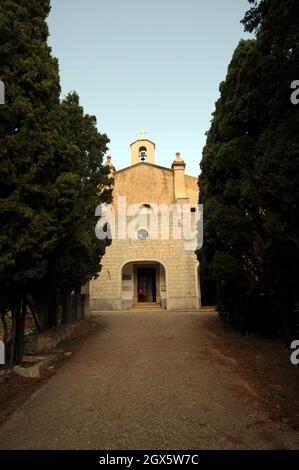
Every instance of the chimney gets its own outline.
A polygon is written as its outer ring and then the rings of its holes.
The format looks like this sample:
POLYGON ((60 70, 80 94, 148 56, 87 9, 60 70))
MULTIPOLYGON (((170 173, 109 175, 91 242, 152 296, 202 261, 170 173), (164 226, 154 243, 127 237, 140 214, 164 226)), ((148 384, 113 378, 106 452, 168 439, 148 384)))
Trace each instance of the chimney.
MULTIPOLYGON (((176 157, 172 164, 173 173, 174 175, 174 191, 175 199, 178 203, 180 200, 184 200, 188 199, 186 191, 185 182, 185 163, 182 159, 180 153, 181 152, 176 152, 176 157)), ((186 201, 181 201, 184 202, 186 201)))

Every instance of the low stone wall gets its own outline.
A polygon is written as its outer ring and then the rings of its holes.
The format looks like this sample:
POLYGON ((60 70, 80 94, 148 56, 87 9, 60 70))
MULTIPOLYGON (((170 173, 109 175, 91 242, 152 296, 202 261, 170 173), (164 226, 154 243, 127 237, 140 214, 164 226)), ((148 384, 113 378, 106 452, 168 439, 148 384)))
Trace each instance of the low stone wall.
POLYGON ((37 354, 55 349, 60 343, 70 337, 74 332, 74 330, 84 322, 84 320, 80 320, 68 324, 64 324, 58 327, 52 328, 44 332, 29 336, 25 338, 25 353, 29 354, 32 353, 37 354))

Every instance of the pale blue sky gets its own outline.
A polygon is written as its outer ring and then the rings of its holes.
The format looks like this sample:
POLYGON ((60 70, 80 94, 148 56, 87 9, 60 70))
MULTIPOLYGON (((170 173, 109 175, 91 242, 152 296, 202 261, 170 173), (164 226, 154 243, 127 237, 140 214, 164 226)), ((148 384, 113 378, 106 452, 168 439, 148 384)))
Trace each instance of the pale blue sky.
POLYGON ((99 131, 106 133, 111 140, 108 153, 112 155, 112 160, 117 170, 130 164, 130 143, 139 137, 140 128, 146 129, 148 138, 156 143, 156 164, 170 167, 176 151, 180 151, 187 164, 185 173, 197 176, 199 172, 199 164, 216 99, 219 95, 219 85, 226 75, 226 71, 234 50, 240 39, 247 37, 240 22, 250 4, 245 0, 51 0, 52 8, 48 21, 50 32, 49 42, 55 56, 59 59, 62 97, 72 90, 77 90, 86 113, 97 115, 99 131))

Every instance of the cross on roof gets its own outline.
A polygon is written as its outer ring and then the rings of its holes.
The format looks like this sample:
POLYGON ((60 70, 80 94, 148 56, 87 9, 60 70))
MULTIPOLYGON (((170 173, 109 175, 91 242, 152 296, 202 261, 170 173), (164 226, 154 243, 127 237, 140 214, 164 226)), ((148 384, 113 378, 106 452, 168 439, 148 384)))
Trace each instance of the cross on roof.
POLYGON ((140 134, 140 138, 143 139, 145 138, 145 134, 148 133, 143 129, 141 129, 140 134))

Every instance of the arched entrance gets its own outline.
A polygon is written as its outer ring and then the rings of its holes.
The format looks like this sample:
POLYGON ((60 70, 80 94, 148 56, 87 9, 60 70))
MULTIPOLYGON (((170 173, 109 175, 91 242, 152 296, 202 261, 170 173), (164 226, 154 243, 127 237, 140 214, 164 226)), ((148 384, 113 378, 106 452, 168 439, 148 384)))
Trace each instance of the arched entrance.
POLYGON ((150 261, 130 261, 123 266, 121 270, 121 292, 122 308, 127 309, 135 307, 156 307, 167 308, 166 272, 164 267, 160 262, 148 260, 150 261))

